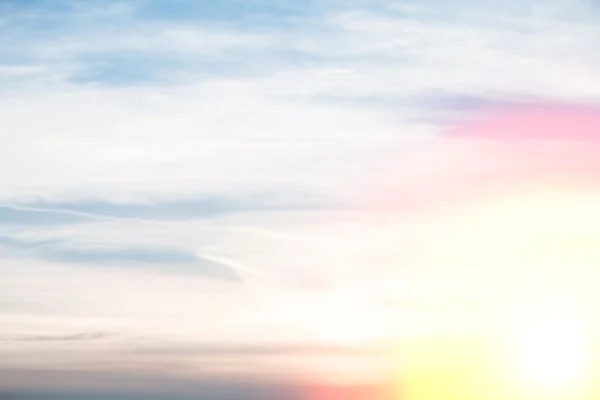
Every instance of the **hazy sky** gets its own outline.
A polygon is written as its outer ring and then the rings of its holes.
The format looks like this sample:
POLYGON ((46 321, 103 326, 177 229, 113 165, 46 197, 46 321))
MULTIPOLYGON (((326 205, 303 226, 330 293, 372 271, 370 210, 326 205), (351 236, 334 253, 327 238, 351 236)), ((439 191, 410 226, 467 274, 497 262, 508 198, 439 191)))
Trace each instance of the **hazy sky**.
POLYGON ((0 8, 0 371, 20 371, 19 387, 42 385, 23 371, 48 370, 61 372, 50 383, 61 387, 73 372, 173 373, 188 378, 256 374, 302 373, 363 378, 379 368, 365 354, 365 342, 398 327, 369 307, 370 292, 401 260, 402 224, 393 218, 372 219, 363 208, 365 194, 393 180, 395 164, 417 142, 439 134, 456 120, 491 105, 532 100, 588 103, 596 100, 600 91, 600 59, 596 50, 600 29, 600 9, 594 1, 574 0, 310 0, 122 0, 2 0, 0 8))

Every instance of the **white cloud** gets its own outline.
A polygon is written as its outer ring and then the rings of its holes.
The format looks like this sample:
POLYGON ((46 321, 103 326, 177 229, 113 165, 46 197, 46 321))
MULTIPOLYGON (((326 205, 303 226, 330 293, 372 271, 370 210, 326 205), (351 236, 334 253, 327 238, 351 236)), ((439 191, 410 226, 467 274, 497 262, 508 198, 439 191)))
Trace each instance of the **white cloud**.
MULTIPOLYGON (((415 17, 416 10, 387 14, 367 9, 331 13, 310 19, 305 30, 247 34, 241 29, 130 21, 128 7, 109 10, 119 21, 118 28, 104 32, 97 14, 53 42, 17 35, 8 48, 16 54, 30 53, 30 61, 0 67, 2 82, 14 83, 0 98, 0 200, 16 203, 39 198, 59 201, 98 200, 147 202, 259 191, 310 193, 344 200, 355 206, 367 189, 397 178, 394 166, 413 139, 425 138, 445 128, 436 121, 450 115, 410 101, 437 94, 520 100, 531 97, 592 103, 600 92, 600 59, 594 49, 600 32, 593 13, 578 2, 552 3, 529 13, 512 4, 496 3, 490 9, 448 10, 448 19, 415 17), (84 55, 94 52, 137 52, 158 56, 231 54, 223 62, 244 63, 237 49, 254 51, 270 76, 227 77, 206 75, 200 59, 197 68, 164 72, 185 75, 186 85, 158 86, 151 81, 139 86, 69 83, 70 75, 87 67, 84 55), (298 64, 279 60, 282 50, 305 53, 298 64), (375 98, 383 99, 383 106, 369 102, 375 98)), ((20 239, 58 239, 66 248, 83 249, 98 246, 112 248, 140 245, 177 248, 242 264, 282 278, 283 283, 253 282, 252 293, 243 285, 160 271, 103 270, 22 260, 3 260, 1 290, 8 303, 31 308, 27 313, 11 306, 0 315, 2 328, 15 334, 70 334, 82 331, 99 331, 168 343, 180 340, 259 340, 269 326, 270 342, 305 336, 292 325, 279 326, 279 316, 264 317, 265 309, 248 301, 264 290, 270 304, 305 301, 296 281, 315 275, 337 286, 349 287, 370 277, 377 282, 406 257, 398 248, 406 233, 397 219, 378 224, 361 215, 338 212, 237 213, 207 222, 159 222, 117 219, 58 227, 3 227, 2 232, 20 239), (205 323, 229 315, 251 317, 231 327, 207 328, 205 323)), ((25 346, 10 362, 33 349, 25 346)))
MULTIPOLYGON (((382 96, 392 104, 394 100, 438 93, 507 98, 539 97, 583 101, 593 100, 600 91, 595 52, 591 52, 598 28, 591 21, 561 20, 548 13, 531 14, 527 19, 494 8, 480 17, 486 24, 474 24, 471 19, 449 23, 442 20, 423 21, 410 16, 383 15, 373 11, 356 11, 333 14, 318 23, 317 33, 289 31, 271 36, 264 32, 256 40, 242 31, 223 31, 224 27, 173 27, 148 36, 145 32, 154 28, 137 23, 114 33, 119 39, 104 37, 107 33, 93 31, 66 39, 70 45, 53 44, 76 54, 92 49, 99 51, 190 52, 206 45, 221 52, 231 44, 261 47, 267 71, 275 62, 268 50, 290 49, 306 51, 309 56, 324 56, 327 60, 285 67, 267 77, 206 81, 184 87, 102 88, 97 86, 30 89, 0 100, 4 148, 1 198, 17 199, 32 196, 84 196, 111 198, 130 198, 191 196, 231 189, 293 187, 316 191, 348 190, 353 180, 400 152, 408 137, 436 131, 433 120, 444 115, 419 106, 403 106, 386 114, 369 107, 368 98, 382 96), (431 118, 432 124, 421 126, 408 121, 417 118, 431 118), (351 107, 344 99, 365 100, 351 107), (325 105, 327 98, 339 101, 325 105)), ((83 60, 74 60, 70 68, 78 68, 83 60)), ((46 51, 55 52, 45 43, 37 43, 46 51)), ((62 49, 55 56, 68 60, 62 49)))
POLYGON ((288 293, 274 303, 268 297, 266 302, 256 297, 259 293, 249 291, 235 283, 218 281, 190 274, 148 271, 106 270, 22 260, 5 260, 2 265, 2 298, 11 300, 8 306, 0 301, 0 323, 2 327, 0 338, 0 368, 37 368, 70 371, 88 371, 171 372, 197 379, 215 375, 259 377, 263 379, 290 378, 294 373, 319 370, 331 377, 347 374, 343 365, 326 365, 341 356, 354 357, 359 365, 369 361, 354 348, 345 355, 341 346, 338 355, 319 351, 319 345, 312 354, 309 345, 316 343, 327 345, 327 341, 311 328, 297 324, 297 320, 288 318, 291 306, 297 316, 317 321, 357 321, 358 310, 354 308, 349 318, 324 308, 318 297, 288 293), (262 366, 257 376, 256 365, 262 366), (246 349, 258 349, 247 354, 246 349), (311 315, 319 309, 319 316, 311 315))
MULTIPOLYGON (((542 14, 530 14, 528 18, 507 14, 501 6, 496 5, 468 19, 448 22, 442 19, 429 21, 416 19, 410 15, 396 16, 367 11, 349 12, 332 16, 330 24, 337 28, 334 35, 302 38, 296 42, 296 46, 330 57, 339 57, 338 65, 344 72, 320 82, 312 75, 302 75, 304 71, 285 71, 281 82, 274 76, 274 86, 305 79, 305 90, 320 95, 333 92, 342 96, 366 96, 375 93, 384 93, 399 97, 414 95, 428 90, 495 97, 525 96, 542 97, 566 100, 590 100, 596 98, 599 89, 596 84, 598 61, 595 53, 584 50, 592 47, 597 28, 594 20, 573 17, 568 19, 542 14)), ((465 10, 455 9, 451 16, 463 15, 465 10)))
POLYGON ((331 107, 319 107, 269 99, 241 85, 218 85, 151 93, 147 89, 80 91, 31 95, 27 94, 0 101, 5 117, 0 121, 4 151, 1 198, 17 200, 33 195, 63 198, 70 196, 114 199, 147 196, 168 198, 209 194, 220 191, 275 190, 278 186, 304 188, 347 185, 350 178, 369 166, 372 153, 385 147, 390 140, 382 142, 376 139, 391 136, 391 125, 371 117, 366 111, 331 107))

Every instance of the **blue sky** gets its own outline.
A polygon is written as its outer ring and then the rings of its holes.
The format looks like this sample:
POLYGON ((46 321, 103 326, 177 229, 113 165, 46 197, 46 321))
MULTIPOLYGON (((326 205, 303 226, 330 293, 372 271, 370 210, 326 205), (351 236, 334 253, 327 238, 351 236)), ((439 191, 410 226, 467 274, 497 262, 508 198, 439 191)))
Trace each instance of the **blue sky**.
MULTIPOLYGON (((0 322, 11 338, 103 332, 95 351, 84 351, 79 344, 65 342, 59 350, 40 340, 35 352, 16 339, 10 355, 0 348, 0 367, 54 368, 60 370, 75 362, 109 369, 115 355, 141 341, 148 346, 176 346, 302 343, 355 344, 371 334, 351 324, 358 318, 381 318, 368 307, 351 306, 347 298, 366 300, 358 284, 388 270, 385 259, 402 256, 397 241, 403 226, 392 219, 377 226, 367 222, 357 205, 365 194, 395 175, 394 164, 416 145, 441 134, 454 123, 492 105, 531 101, 595 104, 600 94, 600 59, 596 56, 599 10, 594 2, 582 0, 455 0, 320 0, 194 1, 190 0, 4 1, 0 2, 0 291, 0 322), (341 331, 356 331, 356 337, 349 337, 341 331)), ((157 366, 179 365, 187 374, 197 373, 199 361, 161 353, 150 359, 132 356, 121 363, 124 369, 150 371, 157 366)), ((249 357, 274 375, 282 367, 257 354, 241 356, 231 369, 243 375, 249 357)), ((285 361, 291 370, 316 370, 337 375, 339 367, 312 365, 290 354, 285 361)), ((220 365, 203 361, 209 372, 220 365)), ((356 369, 370 369, 364 359, 356 369)))

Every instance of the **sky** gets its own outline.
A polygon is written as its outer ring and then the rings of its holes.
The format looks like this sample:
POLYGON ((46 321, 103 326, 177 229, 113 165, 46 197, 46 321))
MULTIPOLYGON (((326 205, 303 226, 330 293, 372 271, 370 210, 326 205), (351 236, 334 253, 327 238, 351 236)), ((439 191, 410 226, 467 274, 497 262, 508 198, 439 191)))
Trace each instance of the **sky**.
POLYGON ((540 102, 594 106, 600 94, 600 60, 595 50, 600 31, 600 6, 593 0, 313 0, 301 2, 289 0, 89 0, 1 0, 0 11, 0 390, 96 390, 99 375, 118 390, 134 386, 135 379, 111 379, 115 374, 180 389, 180 382, 230 379, 284 381, 298 378, 360 382, 377 380, 383 368, 370 342, 384 332, 403 332, 392 315, 372 305, 373 289, 382 293, 384 282, 397 294, 406 257, 402 246, 410 222, 391 213, 376 219, 370 215, 373 193, 385 193, 402 171, 397 166, 414 148, 444 135, 450 128, 491 107, 540 102))

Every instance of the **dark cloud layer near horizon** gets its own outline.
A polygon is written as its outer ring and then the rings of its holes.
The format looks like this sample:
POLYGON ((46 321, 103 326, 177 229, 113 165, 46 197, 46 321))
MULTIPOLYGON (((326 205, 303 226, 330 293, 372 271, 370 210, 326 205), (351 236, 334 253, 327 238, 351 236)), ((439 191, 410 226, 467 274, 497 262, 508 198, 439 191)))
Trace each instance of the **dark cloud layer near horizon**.
POLYGON ((194 380, 181 377, 169 377, 158 375, 131 374, 114 372, 108 373, 97 372, 20 369, 0 369, 0 400, 161 400, 309 400, 326 398, 328 400, 383 400, 387 399, 384 385, 305 384, 257 382, 231 379, 210 379, 194 380), (62 387, 58 382, 69 380, 74 384, 62 387), (30 379, 26 387, 20 387, 19 382, 25 379, 30 379), (5 384, 12 381, 12 385, 5 384))

